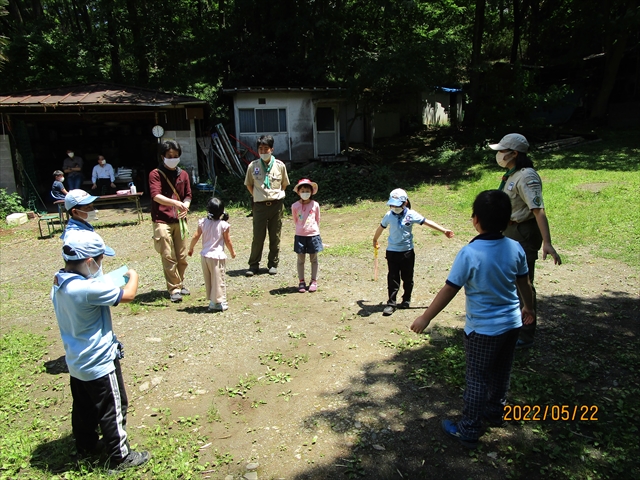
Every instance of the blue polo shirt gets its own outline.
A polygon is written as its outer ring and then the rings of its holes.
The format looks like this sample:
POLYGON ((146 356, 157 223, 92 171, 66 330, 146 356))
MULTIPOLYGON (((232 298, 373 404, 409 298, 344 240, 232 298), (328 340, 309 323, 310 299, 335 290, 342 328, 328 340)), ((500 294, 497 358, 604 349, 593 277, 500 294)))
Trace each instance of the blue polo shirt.
POLYGON ((414 249, 412 229, 413 224, 422 224, 427 220, 418 213, 405 207, 401 214, 395 214, 390 210, 386 213, 381 222, 381 226, 386 229, 389 225, 388 244, 387 251, 404 252, 414 249))
POLYGON ((455 288, 464 287, 466 298, 466 314, 465 333, 469 334, 474 331, 482 335, 496 336, 522 326, 520 305, 517 291, 516 278, 529 276, 525 253, 519 243, 499 234, 483 234, 476 237, 459 251, 452 266, 446 283, 455 288))
POLYGON ((77 273, 61 270, 55 275, 51 295, 63 343, 70 375, 82 381, 96 380, 114 371, 115 367, 113 361, 116 357, 117 340, 112 328, 110 306, 116 306, 121 300, 123 293, 121 289, 95 279, 88 279, 77 273))
POLYGON ((73 230, 81 230, 94 231, 94 227, 87 222, 73 218, 70 218, 64 231, 60 238, 64 242, 65 235, 68 231, 73 230))

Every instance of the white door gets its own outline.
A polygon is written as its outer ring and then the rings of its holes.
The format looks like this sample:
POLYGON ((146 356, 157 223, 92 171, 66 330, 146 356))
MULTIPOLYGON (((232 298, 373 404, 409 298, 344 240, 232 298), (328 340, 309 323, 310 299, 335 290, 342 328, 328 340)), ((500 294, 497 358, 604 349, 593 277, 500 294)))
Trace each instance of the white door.
POLYGON ((339 153, 339 141, 338 134, 336 108, 329 106, 318 106, 316 110, 315 126, 316 134, 316 156, 329 155, 335 155, 339 153))

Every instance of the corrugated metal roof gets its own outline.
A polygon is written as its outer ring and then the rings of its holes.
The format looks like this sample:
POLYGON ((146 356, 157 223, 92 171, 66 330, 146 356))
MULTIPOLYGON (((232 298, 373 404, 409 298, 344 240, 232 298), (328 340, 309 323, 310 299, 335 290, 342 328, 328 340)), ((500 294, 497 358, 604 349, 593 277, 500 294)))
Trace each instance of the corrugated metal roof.
POLYGON ((229 94, 238 93, 249 93, 272 92, 341 92, 346 90, 340 87, 272 87, 254 86, 252 87, 247 87, 227 88, 223 89, 223 93, 229 94))
POLYGON ((206 102, 195 97, 174 94, 150 89, 106 83, 92 83, 46 89, 37 89, 7 94, 0 94, 0 107, 48 107, 52 108, 61 107, 111 106, 115 105, 130 106, 144 106, 148 107, 159 106, 194 104, 205 104, 206 102))

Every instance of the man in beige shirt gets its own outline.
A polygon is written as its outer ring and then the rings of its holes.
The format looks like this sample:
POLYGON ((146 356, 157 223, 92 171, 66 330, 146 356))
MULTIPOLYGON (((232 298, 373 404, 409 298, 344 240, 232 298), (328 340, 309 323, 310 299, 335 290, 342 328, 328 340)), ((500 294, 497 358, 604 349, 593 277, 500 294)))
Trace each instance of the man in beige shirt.
POLYGON ((272 155, 273 151, 274 140, 271 135, 263 135, 256 141, 260 158, 252 162, 248 167, 245 178, 245 184, 253 199, 253 238, 249 262, 249 269, 246 273, 247 277, 258 273, 265 239, 268 231, 269 240, 268 268, 271 275, 276 275, 279 259, 280 239, 282 224, 285 189, 290 184, 285 164, 272 155))

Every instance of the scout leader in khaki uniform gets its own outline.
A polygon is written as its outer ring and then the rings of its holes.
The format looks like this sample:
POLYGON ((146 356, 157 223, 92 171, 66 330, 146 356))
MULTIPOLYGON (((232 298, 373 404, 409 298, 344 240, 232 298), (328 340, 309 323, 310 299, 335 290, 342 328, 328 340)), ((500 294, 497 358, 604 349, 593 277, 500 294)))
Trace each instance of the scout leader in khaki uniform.
MULTIPOLYGON (((540 177, 534 169, 531 161, 527 155, 529 144, 525 137, 519 134, 513 133, 503 137, 500 142, 488 146, 494 150, 498 150, 496 161, 500 167, 507 169, 498 188, 508 194, 511 201, 512 210, 510 223, 503 235, 519 242, 525 252, 533 291, 534 309, 537 313, 536 291, 533 286, 535 263, 541 245, 544 261, 549 254, 553 257, 555 264, 560 265, 562 260, 552 245, 549 225, 544 206, 542 195, 542 185, 540 177)), ((532 324, 525 325, 521 328, 516 348, 527 348, 533 346, 536 324, 536 314, 532 324)))
POLYGON ((260 158, 252 162, 247 169, 245 180, 245 184, 253 199, 253 238, 248 269, 245 276, 252 276, 258 273, 265 239, 268 231, 269 238, 268 271, 272 276, 276 274, 279 261, 279 254, 285 192, 286 187, 290 184, 285 164, 272 155, 273 151, 274 140, 271 134, 258 138, 257 145, 260 158))

